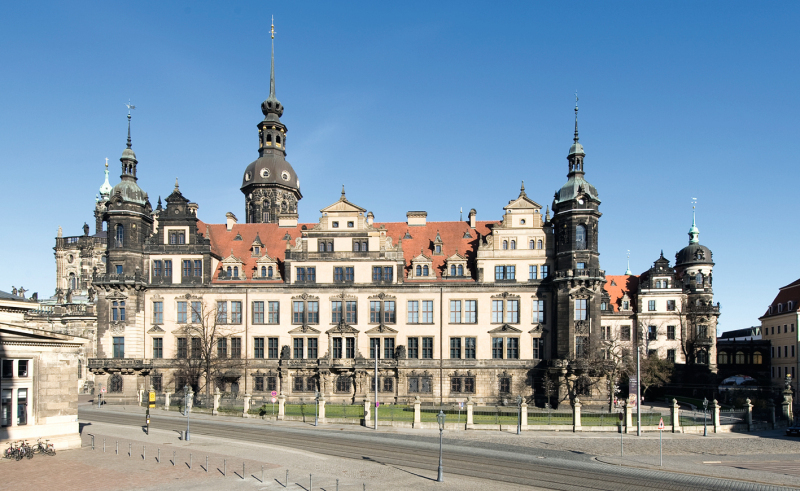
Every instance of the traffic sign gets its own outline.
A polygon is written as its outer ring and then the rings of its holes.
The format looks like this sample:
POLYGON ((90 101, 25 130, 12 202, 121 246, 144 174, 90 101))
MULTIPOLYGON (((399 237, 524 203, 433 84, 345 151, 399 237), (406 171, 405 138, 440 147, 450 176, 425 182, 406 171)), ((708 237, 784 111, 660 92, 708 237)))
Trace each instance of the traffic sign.
POLYGON ((376 401, 375 404, 376 409, 378 406, 379 408, 380 402, 376 401))
POLYGON ((273 398, 272 396, 271 401, 273 404, 275 403, 277 399, 274 397, 273 398))
POLYGON ((621 411, 619 414, 618 412, 618 417, 620 421, 622 421, 624 417, 623 418, 623 414, 621 411))
POLYGON ((101 393, 105 393, 106 391, 106 387, 101 387, 101 393))
POLYGON ((271 395, 273 398, 277 396, 277 392, 275 391, 271 391, 271 395))
POLYGON ((663 416, 660 420, 658 427, 659 430, 664 430, 665 426, 664 427, 663 416))

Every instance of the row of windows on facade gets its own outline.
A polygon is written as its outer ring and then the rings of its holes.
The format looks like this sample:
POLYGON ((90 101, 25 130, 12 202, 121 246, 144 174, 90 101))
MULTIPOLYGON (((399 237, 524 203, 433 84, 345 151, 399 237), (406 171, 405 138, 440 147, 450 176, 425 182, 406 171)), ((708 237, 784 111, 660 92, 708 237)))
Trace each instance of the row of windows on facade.
POLYGON ((778 366, 778 367, 772 366, 771 369, 771 377, 774 378, 782 379, 787 376, 790 376, 793 380, 795 376, 795 366, 787 367, 778 366), (777 372, 777 378, 776 375, 776 370, 777 372))
MULTIPOLYGON (((180 359, 192 358, 197 359, 213 356, 220 358, 242 358, 242 337, 217 338, 209 345, 204 346, 204 340, 197 337, 177 337, 176 357, 180 359)), ((491 337, 492 359, 519 359, 519 347, 520 339, 516 337, 491 337)), ((451 337, 449 341, 449 353, 451 359, 476 359, 477 337, 451 337)), ((407 357, 413 359, 433 359, 434 351, 434 337, 407 337, 407 357)), ((280 351, 278 337, 254 337, 253 342, 253 359, 278 359, 280 351)), ((313 337, 303 338, 296 337, 292 341, 292 354, 294 359, 317 359, 319 354, 318 349, 318 339, 313 337)), ((370 358, 394 359, 396 355, 395 338, 386 337, 382 338, 370 338, 370 358)), ((351 337, 333 337, 332 342, 332 356, 337 359, 346 358, 350 359, 355 358, 355 339, 351 337)), ((113 337, 113 358, 124 358, 124 336, 113 337)), ((162 337, 153 337, 153 359, 164 359, 164 346, 162 337)), ((544 341, 540 338, 533 338, 533 359, 541 359, 544 355, 544 341)))
POLYGON ((720 351, 717 356, 718 365, 735 364, 753 364, 758 365, 763 364, 763 354, 759 351, 753 352, 751 356, 742 351, 737 351, 732 357, 727 351, 720 351))
MULTIPOLYGON (((11 388, 3 388, 0 392, 0 426, 4 427, 13 426, 20 426, 27 425, 28 419, 29 396, 33 387, 13 387, 11 388)), ((2 359, 2 379, 19 379, 32 383, 31 378, 31 368, 32 360, 10 359, 2 359)))
MULTIPOLYGON (((631 341, 631 326, 620 326, 619 331, 619 339, 622 341, 631 341)), ((646 335, 648 341, 657 341, 659 334, 657 326, 652 325, 647 327, 646 335)), ((601 326, 601 338, 604 340, 613 340, 612 326, 601 326)), ((673 325, 668 325, 666 331, 666 340, 677 340, 677 328, 673 325)), ((708 334, 708 327, 704 325, 696 326, 696 333, 698 338, 706 338, 708 334)))
MULTIPOLYGON (((788 324, 790 325, 785 324, 783 326, 783 333, 795 332, 795 328, 794 323, 788 324), (789 332, 789 325, 791 330, 789 332)), ((765 334, 770 335, 776 335, 776 326, 772 326, 767 328, 765 334)), ((781 332, 781 327, 779 324, 777 327, 777 333, 780 334, 781 332)))
MULTIPOLYGON (((511 240, 503 240, 501 246, 503 250, 513 250, 517 249, 517 241, 513 239, 511 240)), ((543 241, 541 240, 535 241, 537 240, 529 240, 529 249, 543 249, 543 241)))
MULTIPOLYGON (((215 312, 205 312, 202 301, 177 301, 176 323, 208 323, 207 316, 213 313, 216 324, 242 324, 242 301, 218 301, 215 312)), ((434 324, 434 300, 408 300, 407 305, 407 324, 434 324)), ((520 323, 520 300, 492 300, 492 323, 520 323)), ((451 300, 449 314, 450 323, 477 323, 478 300, 451 300)), ((276 301, 252 301, 252 324, 278 324, 280 320, 280 303, 276 301)), ((292 324, 319 324, 319 300, 292 301, 292 324)), ((358 308, 357 301, 331 301, 331 323, 337 324, 343 321, 349 324, 358 324, 358 308)), ((369 301, 369 323, 396 323, 396 301, 369 301)), ((534 300, 532 308, 532 323, 545 323, 545 300, 534 300)), ((125 313, 124 301, 112 301, 112 321, 125 320, 125 313)), ((153 324, 164 324, 163 301, 153 301, 153 324)), ((585 320, 587 308, 586 300, 578 300, 576 304, 576 314, 585 320)))
MULTIPOLYGON (((793 301, 787 301, 786 306, 786 311, 789 312, 793 311, 795 305, 793 301)), ((778 303, 777 306, 777 313, 781 313, 784 312, 784 304, 782 303, 778 303)), ((770 305, 769 308, 769 314, 773 314, 774 313, 774 309, 772 305, 770 305)))
MULTIPOLYGON (((512 265, 502 265, 498 266, 495 266, 495 281, 507 281, 516 280, 516 266, 512 265)), ((529 280, 546 279, 549 275, 549 266, 545 265, 540 266, 534 265, 529 265, 529 280)))
POLYGON ((778 358, 784 358, 795 357, 795 345, 785 346, 771 346, 771 355, 773 359, 778 358))
MULTIPOLYGON (((369 252, 368 241, 363 239, 354 239, 352 242, 352 252, 369 252)), ((334 242, 331 240, 318 240, 318 252, 335 252, 334 247, 334 242)), ((334 222, 334 228, 338 227, 338 222, 334 222)), ((353 222, 348 222, 348 226, 352 227, 353 222)))
MULTIPOLYGON (((159 277, 171 278, 173 273, 172 260, 154 260, 152 263, 152 274, 154 278, 161 278, 159 277)), ((202 260, 182 260, 182 277, 202 277, 202 260)))

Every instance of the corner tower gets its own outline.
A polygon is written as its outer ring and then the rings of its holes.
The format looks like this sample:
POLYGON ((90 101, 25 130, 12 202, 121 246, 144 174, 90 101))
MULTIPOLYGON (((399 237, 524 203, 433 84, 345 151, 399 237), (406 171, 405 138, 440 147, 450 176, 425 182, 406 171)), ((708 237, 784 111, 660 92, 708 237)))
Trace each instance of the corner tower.
POLYGON ((260 105, 265 118, 257 125, 259 132, 259 158, 247 166, 243 178, 241 189, 245 197, 245 214, 247 223, 278 223, 281 218, 296 224, 298 216, 297 203, 302 197, 299 180, 293 168, 286 160, 286 139, 287 127, 279 120, 283 113, 283 106, 277 99, 275 93, 274 54, 274 23, 271 28, 272 48, 269 97, 260 105))
POLYGON ((555 271, 553 277, 557 326, 553 338, 553 358, 572 360, 588 357, 599 341, 600 325, 600 305, 605 278, 604 271, 600 269, 598 246, 598 222, 601 215, 599 211, 600 202, 596 188, 584 179, 584 148, 579 142, 578 129, 578 109, 576 96, 574 141, 568 152, 568 180, 555 194, 552 206, 554 214, 552 221, 555 244, 555 271))

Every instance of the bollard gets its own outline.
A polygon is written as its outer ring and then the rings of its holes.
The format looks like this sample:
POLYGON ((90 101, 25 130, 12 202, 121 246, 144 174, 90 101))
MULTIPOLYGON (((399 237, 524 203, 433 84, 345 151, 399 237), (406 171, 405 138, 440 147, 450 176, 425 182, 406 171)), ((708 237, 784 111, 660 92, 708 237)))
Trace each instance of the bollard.
POLYGON ((208 472, 208 456, 206 456, 205 470, 207 474, 208 472))
POLYGON ((264 481, 263 470, 263 464, 261 467, 261 483, 265 482, 264 481))
POLYGON ((157 463, 160 463, 160 449, 159 447, 158 452, 157 463))
POLYGON ((92 440, 91 443, 91 447, 93 451, 95 449, 94 440, 94 435, 90 435, 92 440))
POLYGON ((106 440, 104 437, 103 442, 103 453, 105 453, 106 447, 106 440))
POLYGON ((287 468, 286 472, 285 485, 284 487, 288 487, 288 480, 289 472, 287 468))
POLYGON ((339 491, 339 479, 336 479, 336 491, 339 491))
POLYGON ((313 489, 313 485, 312 474, 310 474, 309 477, 309 481, 310 485, 309 487, 309 491, 312 491, 313 489))
POLYGON ((223 476, 226 476, 226 459, 224 459, 223 470, 223 476))

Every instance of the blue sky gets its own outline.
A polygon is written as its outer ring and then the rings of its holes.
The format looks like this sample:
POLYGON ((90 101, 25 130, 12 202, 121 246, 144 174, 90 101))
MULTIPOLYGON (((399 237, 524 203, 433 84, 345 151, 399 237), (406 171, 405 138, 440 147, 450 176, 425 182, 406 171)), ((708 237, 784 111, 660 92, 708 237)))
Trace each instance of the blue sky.
POLYGON ((623 274, 628 249, 634 273, 645 271, 663 250, 669 260, 688 242, 692 197, 697 197, 700 240, 714 251, 716 299, 722 304, 721 331, 755 325, 777 290, 800 276, 792 254, 800 232, 791 222, 796 205, 797 155, 786 151, 798 137, 798 2, 506 2, 301 3, 261 1, 224 5, 220 2, 39 2, 4 2, 0 10, 0 179, 3 184, 0 253, 7 260, 0 274, 0 289, 9 291, 14 284, 51 296, 56 281, 52 247, 58 225, 66 235, 80 235, 83 222, 93 223, 94 196, 102 183, 104 158, 109 157, 112 185, 119 181, 119 157, 125 145, 127 98, 135 104, 132 133, 141 185, 153 202, 169 194, 178 176, 184 195, 198 203, 201 220, 218 224, 230 210, 243 219, 242 171, 257 155, 257 124, 269 84, 269 18, 275 15, 277 95, 285 107, 288 157, 301 179, 300 221, 316 222, 319 209, 336 200, 344 183, 350 200, 374 212, 377 221, 404 221, 407 210, 426 210, 431 221, 458 219, 459 208, 477 208, 479 220, 497 220, 524 180, 528 195, 545 207, 567 176, 566 154, 572 139, 574 92, 579 91, 581 141, 586 148, 586 178, 598 188, 601 200, 600 259, 608 274, 623 274))

